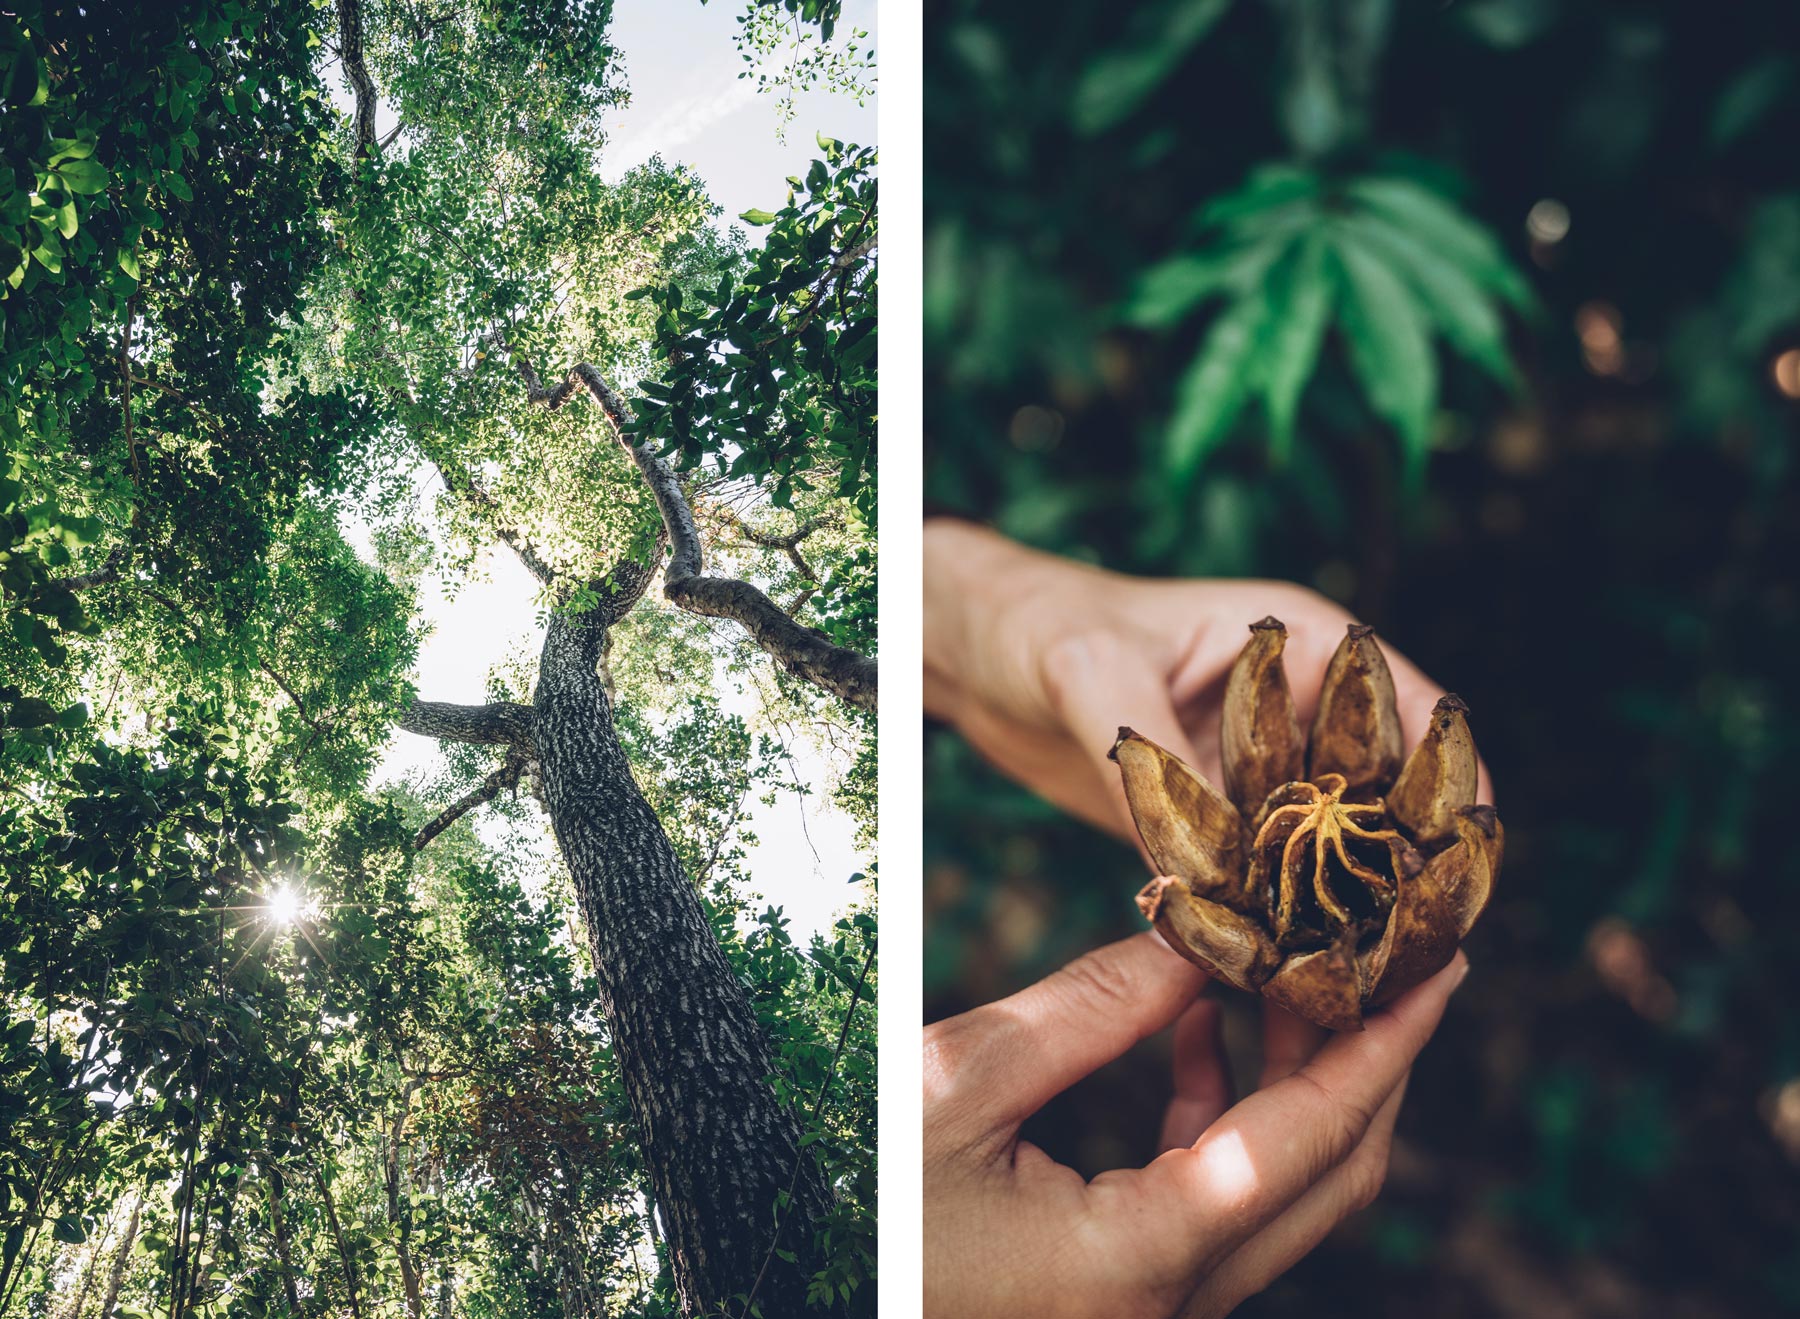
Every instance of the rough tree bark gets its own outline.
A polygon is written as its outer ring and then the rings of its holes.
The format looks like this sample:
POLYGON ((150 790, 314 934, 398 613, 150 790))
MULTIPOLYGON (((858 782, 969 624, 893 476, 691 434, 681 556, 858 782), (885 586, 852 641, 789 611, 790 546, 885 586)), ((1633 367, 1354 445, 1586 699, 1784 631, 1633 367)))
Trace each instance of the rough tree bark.
MULTIPOLYGON (((663 1208, 676 1280, 688 1310, 709 1312, 748 1288, 768 1248, 778 1192, 784 1189, 799 1157, 798 1126, 767 1084, 773 1061, 746 998, 708 924, 701 904, 653 810, 640 792, 613 728, 611 706, 596 671, 607 618, 554 614, 541 653, 536 700, 536 746, 551 818, 586 920, 603 1001, 657 1202, 663 1208)), ((807 1253, 803 1234, 828 1202, 828 1191, 817 1175, 802 1175, 796 1234, 785 1248, 807 1253)), ((797 1313, 803 1303, 803 1272, 789 1265, 766 1293, 769 1314, 797 1313)))
MULTIPOLYGON (((607 629, 636 599, 630 583, 602 595, 609 603, 582 615, 554 612, 545 634, 533 707, 516 706, 455 707, 422 702, 404 715, 400 727, 427 735, 487 743, 506 741, 540 767, 546 805, 584 917, 614 1048, 632 1108, 655 1202, 661 1207, 671 1267, 688 1313, 714 1313, 748 1290, 769 1251, 777 1199, 800 1167, 795 1213, 788 1216, 782 1248, 806 1260, 811 1224, 830 1202, 830 1192, 798 1147, 799 1127, 766 1082, 774 1064, 747 998, 708 925, 699 897, 653 811, 639 789, 613 726, 611 702, 598 670, 607 629)), ((803 1306, 806 1269, 778 1259, 759 1295, 767 1314, 797 1313, 803 1306)))

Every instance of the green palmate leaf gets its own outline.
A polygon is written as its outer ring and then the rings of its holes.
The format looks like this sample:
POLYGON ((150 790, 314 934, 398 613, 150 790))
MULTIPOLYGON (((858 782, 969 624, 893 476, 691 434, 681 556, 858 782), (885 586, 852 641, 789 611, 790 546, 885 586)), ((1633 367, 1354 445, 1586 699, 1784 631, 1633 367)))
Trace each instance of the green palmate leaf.
POLYGON ((1286 208, 1299 208, 1317 199, 1320 193, 1320 178, 1316 172, 1283 162, 1261 166, 1251 171, 1241 186, 1209 202, 1196 213, 1192 225, 1197 229, 1242 227, 1257 233, 1274 218, 1288 213, 1286 208))
POLYGON ((1171 76, 1191 50, 1208 33, 1230 7, 1231 0, 1169 0, 1152 8, 1139 8, 1121 47, 1098 54, 1088 65, 1071 98, 1071 119, 1078 133, 1093 136, 1115 126, 1135 111, 1171 76))
POLYGON ((1451 347, 1509 389, 1518 386, 1518 375, 1506 346, 1504 325, 1489 293, 1478 285, 1476 279, 1437 249, 1419 244, 1387 220, 1373 215, 1345 216, 1338 229, 1341 242, 1360 245, 1402 275, 1451 347))
POLYGON ((1328 260, 1327 243, 1316 234, 1297 244, 1289 256, 1280 263, 1271 282, 1269 325, 1262 357, 1262 392, 1268 415, 1272 456, 1284 462, 1291 452, 1300 397, 1315 368, 1329 321, 1336 290, 1336 273, 1328 260))
POLYGON ((1233 302, 1215 321, 1179 385, 1167 440, 1170 468, 1180 479, 1191 476, 1214 447, 1225 438, 1241 411, 1249 391, 1252 364, 1268 312, 1268 300, 1258 291, 1233 302))
POLYGON ((1345 279, 1341 319, 1352 365, 1374 412, 1398 431, 1411 469, 1422 464, 1428 446, 1430 423, 1437 392, 1437 368, 1425 314, 1403 279, 1386 263, 1358 244, 1336 244, 1334 252, 1345 279))
POLYGON ((1537 308, 1536 297, 1491 232, 1439 195, 1413 180, 1393 177, 1372 177, 1355 180, 1347 190, 1355 201, 1397 224, 1415 243, 1431 246, 1465 270, 1479 283, 1522 312, 1533 313, 1537 308))
POLYGON ((1221 294, 1244 296, 1262 284, 1271 267, 1288 247, 1288 237, 1277 234, 1261 241, 1224 251, 1187 253, 1159 264, 1138 280, 1120 313, 1127 323, 1153 329, 1169 327, 1210 299, 1221 294))

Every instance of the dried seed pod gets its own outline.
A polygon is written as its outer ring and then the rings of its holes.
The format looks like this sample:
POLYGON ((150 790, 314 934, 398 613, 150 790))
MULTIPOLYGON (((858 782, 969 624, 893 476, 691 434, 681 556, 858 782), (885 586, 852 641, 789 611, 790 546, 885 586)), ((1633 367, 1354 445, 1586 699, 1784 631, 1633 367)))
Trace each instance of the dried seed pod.
POLYGON ((1285 626, 1272 616, 1250 625, 1251 637, 1230 671, 1223 703, 1221 741, 1225 793, 1243 816, 1252 821, 1271 792, 1281 785, 1302 778, 1306 744, 1299 725, 1282 658, 1287 635, 1285 626))
POLYGON ((1425 737, 1408 758, 1386 801, 1392 815, 1415 837, 1428 845, 1449 838, 1453 832, 1453 812, 1475 803, 1478 780, 1478 757, 1466 719, 1467 705, 1455 695, 1446 695, 1437 702, 1425 737))
POLYGON ((1139 893, 1139 907, 1173 948, 1211 974, 1333 1030, 1360 1029, 1365 1008, 1385 1002, 1445 966, 1489 900, 1503 852, 1504 835, 1493 807, 1472 805, 1476 758, 1461 701, 1441 700, 1425 739, 1402 769, 1392 677, 1368 629, 1353 627, 1331 663, 1313 732, 1310 779, 1278 780, 1299 754, 1281 735, 1280 714, 1286 691, 1278 623, 1257 624, 1228 684, 1223 751, 1232 790, 1229 798, 1165 750, 1123 728, 1115 749, 1134 819, 1157 866, 1166 873, 1139 893), (1263 782, 1275 785, 1258 800, 1250 788, 1263 782))
POLYGON ((1401 767, 1403 742, 1392 675, 1370 627, 1352 623, 1329 663, 1310 737, 1308 775, 1315 780, 1327 772, 1344 775, 1353 798, 1379 792, 1392 784, 1401 767))

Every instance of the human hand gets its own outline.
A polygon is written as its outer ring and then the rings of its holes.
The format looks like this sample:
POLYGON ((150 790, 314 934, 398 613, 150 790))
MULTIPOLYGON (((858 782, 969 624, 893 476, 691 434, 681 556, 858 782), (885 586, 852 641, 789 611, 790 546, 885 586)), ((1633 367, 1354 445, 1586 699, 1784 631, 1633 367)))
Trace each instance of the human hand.
POLYGON ((1262 1087, 1235 1106, 1219 1039, 1217 1001, 1194 998, 1206 978, 1149 933, 1099 949, 1019 994, 931 1026, 925 1032, 924 1107, 925 1311, 929 1316, 1180 1316, 1193 1319, 1222 1315, 1277 1277, 1379 1191, 1407 1073, 1468 968, 1461 952, 1444 970, 1369 1017, 1365 1031, 1332 1037, 1269 1006, 1262 1087), (1176 1092, 1163 1127, 1163 1154, 1142 1169, 1107 1172, 1090 1182, 1017 1136, 1022 1122, 1055 1095, 1173 1021, 1176 1025, 1176 1092))
MULTIPOLYGON (((1293 583, 1257 580, 1153 580, 1120 575, 1028 549, 973 524, 941 519, 928 522, 925 534, 925 702, 928 712, 948 720, 998 769, 1065 810, 1130 841, 1136 838, 1116 767, 1106 760, 1121 725, 1128 725, 1190 764, 1216 784, 1222 782, 1218 736, 1226 677, 1252 622, 1271 613, 1287 626, 1285 664, 1302 728, 1312 719, 1328 662, 1353 617, 1336 603, 1293 583)), ((1424 734, 1433 705, 1445 692, 1384 641, 1408 748, 1424 734)), ((1477 800, 1494 800, 1484 766, 1477 800)))

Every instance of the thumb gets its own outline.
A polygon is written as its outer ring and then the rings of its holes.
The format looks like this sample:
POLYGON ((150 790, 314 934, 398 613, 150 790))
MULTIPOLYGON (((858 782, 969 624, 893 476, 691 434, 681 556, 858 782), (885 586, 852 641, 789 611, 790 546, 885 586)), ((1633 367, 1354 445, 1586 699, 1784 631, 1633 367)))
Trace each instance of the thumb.
POLYGON ((1108 813, 1117 820, 1127 837, 1137 837, 1118 768, 1108 757, 1122 725, 1131 727, 1198 770, 1199 759, 1174 708, 1167 681, 1137 650, 1113 634, 1071 637, 1056 644, 1043 658, 1043 682, 1054 713, 1097 772, 1108 813))

